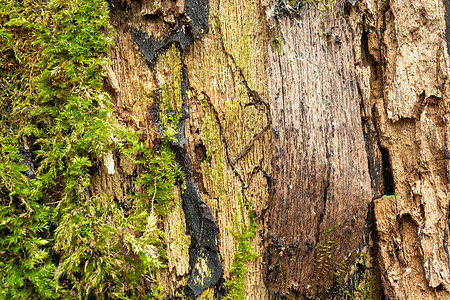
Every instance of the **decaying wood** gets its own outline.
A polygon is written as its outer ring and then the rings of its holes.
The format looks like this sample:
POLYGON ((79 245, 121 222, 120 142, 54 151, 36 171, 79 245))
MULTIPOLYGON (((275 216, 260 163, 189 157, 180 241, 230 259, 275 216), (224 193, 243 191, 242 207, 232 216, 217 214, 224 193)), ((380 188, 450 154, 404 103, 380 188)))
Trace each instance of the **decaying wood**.
MULTIPOLYGON (((228 228, 234 229, 236 214, 240 213, 238 194, 242 195, 247 212, 250 199, 256 214, 259 232, 252 242, 260 257, 246 265, 249 271, 245 279, 247 299, 267 299, 279 296, 297 298, 318 293, 322 295, 332 286, 331 298, 342 299, 345 290, 357 296, 357 286, 363 286, 362 265, 380 273, 385 296, 390 299, 445 299, 449 297, 448 208, 450 103, 448 46, 445 39, 448 2, 421 0, 408 1, 388 0, 337 1, 321 22, 322 13, 305 5, 293 13, 279 8, 291 1, 158 0, 154 1, 111 0, 111 20, 115 33, 115 44, 110 48, 111 66, 105 66, 107 87, 115 107, 114 112, 125 126, 141 132, 148 148, 157 144, 163 134, 159 118, 162 97, 166 96, 176 113, 183 110, 184 138, 178 147, 187 162, 188 176, 211 223, 217 225, 217 245, 224 279, 229 280, 237 243, 228 228), (345 275, 336 276, 340 263, 345 265, 345 275)), ((191 245, 195 233, 186 222, 185 210, 179 204, 161 225, 166 233, 167 267, 156 276, 165 297, 187 297, 194 268, 200 280, 195 290, 204 298, 216 298, 225 293, 219 280, 210 287, 208 264, 190 264, 190 254, 197 245, 191 245)), ((126 197, 136 189, 132 181, 139 171, 126 157, 111 153, 92 180, 94 191, 105 193, 126 208, 126 197)), ((179 189, 176 201, 180 202, 186 190, 179 189)))
POLYGON ((271 201, 269 207, 268 232, 269 246, 267 255, 268 267, 267 281, 273 293, 307 295, 319 292, 332 285, 336 265, 357 248, 363 236, 363 230, 372 193, 360 113, 361 97, 354 70, 352 34, 348 21, 341 16, 345 3, 338 1, 335 5, 336 15, 327 17, 325 28, 320 21, 321 11, 303 9, 298 16, 277 16, 274 22, 274 33, 278 38, 279 51, 269 49, 269 98, 272 118, 273 140, 273 185, 271 201), (319 244, 330 247, 320 248, 319 244))
MULTIPOLYGON (((262 216, 267 206, 271 151, 270 141, 271 137, 267 92, 267 53, 264 47, 268 42, 268 32, 265 19, 265 13, 257 1, 210 1, 210 29, 207 35, 187 49, 184 61, 187 67, 190 89, 188 95, 189 117, 186 124, 186 135, 189 141, 189 156, 205 159, 197 164, 199 181, 203 182, 202 197, 212 210, 219 227, 220 252, 224 269, 224 279, 230 278, 229 272, 232 266, 237 245, 228 228, 235 229, 235 216, 239 212, 238 193, 241 193, 246 204, 251 200, 260 224, 258 229, 263 230, 262 216), (210 155, 198 155, 201 148, 210 155)), ((264 275, 262 261, 263 245, 259 236, 256 236, 253 244, 260 255, 257 259, 246 266, 249 270, 245 280, 246 291, 248 299, 267 299, 268 295, 264 283, 264 275)))
MULTIPOLYGON (((109 50, 109 54, 113 62, 111 66, 106 66, 106 82, 114 104, 114 112, 124 126, 143 133, 147 146, 151 146, 161 138, 162 132, 158 125, 156 101, 161 83, 173 83, 174 72, 172 67, 164 69, 164 64, 173 64, 176 59, 174 52, 169 50, 161 55, 160 63, 156 64, 154 73, 134 40, 130 30, 130 25, 139 28, 139 21, 143 23, 145 12, 136 16, 140 8, 139 2, 127 3, 115 2, 111 15, 111 24, 114 29, 114 44, 109 50), (126 5, 131 5, 128 11, 126 5), (131 15, 135 16, 131 22, 131 15)), ((173 206, 173 211, 161 224, 165 234, 166 252, 168 259, 167 268, 157 274, 158 285, 164 287, 163 291, 167 295, 175 295, 177 291, 183 290, 186 285, 189 272, 189 250, 190 238, 187 232, 183 210, 179 203, 181 198, 180 193, 177 191, 178 197, 174 202, 179 204, 173 206)), ((109 195, 111 199, 123 204, 126 209, 128 203, 127 197, 138 190, 133 181, 139 172, 133 163, 123 155, 113 155, 113 162, 114 174, 109 174, 101 169, 92 181, 94 186, 100 191, 109 195)), ((153 25, 146 23, 149 28, 153 25)), ((149 9, 143 6, 142 10, 149 9)))
POLYGON ((448 110, 448 98, 444 94, 447 89, 448 59, 445 37, 444 4, 439 1, 391 1, 387 2, 363 1, 353 10, 355 37, 363 36, 357 57, 361 63, 357 67, 363 93, 365 115, 374 121, 382 151, 392 179, 391 187, 384 187, 393 196, 385 196, 374 202, 380 249, 379 262, 381 267, 384 290, 387 297, 393 299, 448 299, 449 293, 448 218, 448 183, 445 166, 447 148, 445 132, 445 117, 448 110))
MULTIPOLYGON (((151 148, 162 135, 158 117, 163 95, 168 95, 175 110, 181 109, 181 100, 187 101, 184 133, 187 141, 186 148, 193 170, 194 179, 205 205, 210 209, 219 229, 219 249, 225 279, 229 278, 229 274, 237 247, 236 242, 228 228, 234 229, 236 212, 240 212, 237 194, 242 194, 247 209, 250 198, 259 219, 267 206, 271 154, 270 139, 271 135, 266 83, 267 54, 263 46, 267 44, 268 34, 264 11, 257 2, 209 2, 209 32, 200 26, 205 23, 188 16, 188 9, 194 9, 196 5, 207 5, 208 1, 143 1, 113 1, 111 22, 115 31, 115 44, 109 51, 114 64, 106 67, 106 82, 115 105, 115 112, 126 126, 142 131, 147 145, 151 148)), ((184 296, 193 275, 189 246, 191 232, 186 228, 184 211, 177 205, 174 211, 164 222, 167 244, 168 268, 157 275, 157 279, 166 297, 184 296)), ((97 187, 126 203, 126 191, 132 192, 135 187, 130 183, 136 172, 131 165, 126 178, 120 167, 121 162, 127 162, 124 158, 111 155, 108 166, 114 174, 102 171, 93 180, 97 187)), ((269 298, 263 283, 261 256, 246 266, 249 270, 246 282, 249 297, 256 299, 269 298)), ((200 285, 213 270, 208 270, 207 262, 200 266, 203 270, 197 279, 200 285)), ((221 286, 217 286, 203 292, 204 298, 220 292, 221 286)), ((261 239, 257 236, 254 243, 258 253, 263 253, 261 239)))

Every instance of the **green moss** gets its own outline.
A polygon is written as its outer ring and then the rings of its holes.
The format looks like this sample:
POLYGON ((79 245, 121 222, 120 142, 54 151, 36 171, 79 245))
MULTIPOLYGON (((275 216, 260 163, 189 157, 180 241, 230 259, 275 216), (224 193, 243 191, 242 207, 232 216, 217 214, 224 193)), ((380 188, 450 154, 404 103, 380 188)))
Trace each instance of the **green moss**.
POLYGON ((350 271, 350 266, 348 265, 348 261, 352 255, 355 251, 355 249, 352 249, 344 258, 341 262, 336 263, 335 273, 334 273, 336 280, 339 284, 343 284, 346 276, 347 276, 349 269, 350 271))
POLYGON ((376 278, 375 273, 373 269, 371 270, 366 267, 366 260, 364 256, 363 263, 363 269, 364 275, 362 281, 358 273, 356 275, 356 290, 353 294, 346 290, 343 291, 344 295, 348 296, 350 299, 357 300, 371 300, 376 299, 377 294, 380 289, 381 291, 381 285, 376 285, 376 278))
MULTIPOLYGON (((103 64, 109 63, 106 55, 111 39, 106 33, 112 32, 108 22, 108 4, 102 0, 56 0, 50 1, 12 0, 0 0, 0 108, 4 113, 0 117, 0 249, 1 260, 0 275, 3 280, 0 290, 1 298, 23 299, 96 298, 143 298, 145 293, 157 297, 158 288, 152 281, 154 271, 164 266, 164 248, 161 242, 162 234, 157 225, 162 217, 169 212, 173 204, 175 182, 181 174, 175 163, 168 139, 163 139, 160 152, 146 148, 136 134, 123 130, 112 115, 109 96, 103 92, 103 64), (134 183, 141 186, 144 193, 131 198, 132 208, 124 212, 113 200, 103 195, 90 195, 90 175, 101 165, 104 156, 113 153, 124 153, 145 172, 134 183), (152 291, 145 291, 142 286, 153 286, 152 291)), ((174 95, 180 84, 180 66, 174 73, 172 97, 179 108, 180 97, 174 95)), ((172 123, 178 122, 175 116, 172 123)))
POLYGON ((162 123, 165 128, 165 134, 170 135, 175 135, 180 117, 181 117, 183 100, 182 101, 181 81, 182 71, 181 54, 173 43, 172 46, 163 54, 158 58, 158 62, 156 68, 158 73, 162 75, 160 79, 165 82, 161 84, 160 91, 160 99, 161 119, 162 123))
POLYGON ((277 51, 279 56, 280 54, 281 56, 281 51, 282 43, 281 38, 278 36, 276 36, 272 39, 271 44, 271 48, 273 52, 277 51))
MULTIPOLYGON (((317 243, 315 250, 314 265, 309 282, 309 297, 312 299, 320 299, 320 293, 324 288, 322 280, 326 277, 332 272, 338 268, 331 264, 332 258, 334 254, 335 248, 335 241, 328 238, 328 234, 339 226, 341 225, 339 223, 327 229, 324 234, 324 239, 325 243, 317 243)), ((339 267, 343 270, 343 266, 339 267)), ((336 275, 336 271, 334 274, 336 275)))
POLYGON ((247 216, 245 213, 244 206, 241 195, 238 193, 238 199, 240 207, 240 211, 241 215, 240 220, 236 214, 235 219, 235 230, 228 229, 232 234, 238 244, 238 248, 235 254, 234 259, 233 266, 230 272, 231 276, 230 280, 225 283, 225 286, 228 290, 228 294, 226 298, 231 300, 241 299, 245 299, 245 279, 247 272, 245 265, 246 263, 255 259, 258 255, 251 245, 251 241, 257 231, 254 219, 254 211, 253 213, 251 202, 249 202, 249 212, 247 216))
POLYGON ((101 91, 102 81, 101 64, 105 63, 106 48, 110 41, 101 34, 109 26, 107 20, 108 13, 107 6, 103 1, 18 1, 1 0, 0 5, 0 66, 1 78, 0 107, 8 114, 2 114, 0 126, 2 181, 0 185, 0 210, 1 252, 8 253, 1 257, 6 266, 0 269, 0 273, 5 283, 0 288, 1 298, 53 298, 64 297, 65 293, 53 278, 57 268, 51 259, 55 252, 50 241, 56 238, 51 226, 59 227, 61 216, 83 203, 83 193, 90 183, 89 169, 98 161, 88 156, 101 157, 111 143, 108 117, 109 98, 101 91), (23 145, 22 139, 36 142, 23 145), (40 162, 37 166, 32 165, 32 160, 40 162))

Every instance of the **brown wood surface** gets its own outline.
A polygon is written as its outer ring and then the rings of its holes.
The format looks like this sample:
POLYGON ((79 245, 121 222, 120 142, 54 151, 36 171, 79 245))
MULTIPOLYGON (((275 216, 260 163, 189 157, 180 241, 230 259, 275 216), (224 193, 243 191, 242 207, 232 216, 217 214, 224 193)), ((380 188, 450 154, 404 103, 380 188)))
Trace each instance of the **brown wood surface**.
POLYGON ((384 196, 374 202, 378 238, 376 242, 379 252, 376 262, 380 267, 385 296, 389 299, 449 299, 448 212, 448 181, 445 163, 448 158, 448 145, 446 145, 445 122, 448 111, 448 64, 447 45, 444 34, 446 29, 444 7, 441 1, 394 1, 361 1, 351 13, 352 26, 355 30, 355 42, 360 35, 361 47, 354 47, 357 60, 357 72, 364 101, 364 118, 373 121, 382 155, 384 176, 389 172, 392 179, 390 183, 385 180, 384 196))
POLYGON ((325 18, 325 28, 320 21, 320 13, 312 8, 309 14, 307 9, 302 10, 299 16, 283 16, 275 18, 273 34, 281 39, 281 52, 269 50, 269 100, 271 111, 273 135, 273 185, 268 218, 268 235, 269 245, 267 255, 268 268, 267 279, 271 292, 285 294, 287 289, 309 294, 332 284, 336 263, 342 261, 352 250, 356 250, 362 238, 363 228, 372 194, 360 112, 361 98, 355 76, 352 37, 348 21, 339 15, 343 8, 343 3, 335 3, 336 14, 325 18), (331 245, 332 240, 331 259, 327 264, 327 270, 319 270, 321 252, 318 243, 331 245))

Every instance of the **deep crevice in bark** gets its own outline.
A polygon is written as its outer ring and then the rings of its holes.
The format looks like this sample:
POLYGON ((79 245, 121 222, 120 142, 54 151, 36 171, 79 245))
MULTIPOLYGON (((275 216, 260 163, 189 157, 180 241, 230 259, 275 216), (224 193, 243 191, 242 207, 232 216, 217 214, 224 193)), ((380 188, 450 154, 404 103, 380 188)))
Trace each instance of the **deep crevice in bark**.
POLYGON ((323 195, 322 199, 323 205, 322 211, 319 214, 318 221, 317 221, 316 240, 316 244, 320 242, 319 238, 322 233, 320 228, 324 218, 324 216, 326 213, 327 198, 329 186, 329 182, 330 172, 328 172, 328 176, 326 184, 323 191, 323 195))
POLYGON ((394 181, 392 173, 390 161, 390 157, 388 149, 380 147, 380 149, 382 160, 382 175, 383 177, 384 195, 394 195, 395 193, 394 181))
POLYGON ((371 182, 372 194, 372 200, 380 198, 383 194, 382 191, 383 187, 382 164, 381 160, 381 156, 379 146, 379 141, 378 134, 373 124, 372 120, 367 120, 367 118, 362 117, 363 132, 365 141, 365 146, 367 154, 368 163, 369 171, 371 182))
POLYGON ((450 1, 448 0, 443 0, 443 1, 445 8, 445 23, 446 25, 445 36, 447 44, 447 51, 450 56, 450 1))
POLYGON ((182 71, 183 74, 181 86, 183 103, 182 112, 182 116, 179 121, 178 132, 176 136, 177 142, 173 143, 172 145, 175 152, 177 161, 184 171, 186 183, 186 187, 182 193, 183 210, 185 215, 187 227, 191 235, 191 244, 189 248, 189 258, 190 272, 188 282, 186 289, 186 295, 192 295, 197 296, 219 280, 223 275, 223 271, 218 248, 217 237, 219 230, 214 217, 209 208, 202 199, 200 192, 194 179, 194 169, 186 149, 187 143, 185 136, 185 120, 188 116, 187 111, 187 104, 186 91, 189 85, 186 66, 184 65, 182 71))

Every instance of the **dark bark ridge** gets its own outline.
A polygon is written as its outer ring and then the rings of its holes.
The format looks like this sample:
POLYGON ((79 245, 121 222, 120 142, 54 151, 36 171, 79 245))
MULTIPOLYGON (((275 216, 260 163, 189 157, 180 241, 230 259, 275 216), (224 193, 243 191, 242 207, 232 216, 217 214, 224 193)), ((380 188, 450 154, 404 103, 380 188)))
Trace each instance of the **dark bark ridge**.
MULTIPOLYGON (((447 52, 450 56, 450 2, 449 0, 445 0, 443 1, 445 8, 445 23, 446 27, 445 32, 445 37, 447 45, 447 52)), ((448 139, 449 141, 448 133, 449 132, 445 131, 445 159, 446 157, 445 164, 447 180, 449 180, 450 182, 450 150, 448 139)), ((446 128, 447 127, 448 119, 444 118, 444 122, 446 123, 446 128)))
POLYGON ((201 39, 204 33, 208 33, 209 2, 206 0, 188 0, 185 4, 185 10, 183 15, 175 19, 175 24, 169 34, 160 41, 156 38, 153 34, 149 35, 144 31, 130 27, 130 31, 135 41, 138 45, 146 60, 152 63, 156 60, 159 52, 173 43, 178 44, 184 52, 185 48, 194 42, 194 38, 201 39))
POLYGON ((220 259, 217 244, 217 235, 219 231, 215 220, 209 208, 202 199, 197 184, 194 179, 194 170, 186 149, 188 141, 185 137, 184 131, 187 114, 186 89, 188 85, 187 80, 187 72, 186 67, 183 70, 182 92, 183 98, 183 115, 180 119, 178 130, 176 137, 177 141, 172 146, 176 154, 177 163, 181 166, 185 175, 186 187, 182 193, 183 207, 185 215, 187 227, 191 234, 191 244, 189 250, 189 262, 191 270, 188 282, 188 286, 194 295, 198 296, 201 292, 215 283, 222 277, 223 273, 222 265, 220 259))
MULTIPOLYGON (((171 144, 172 148, 176 155, 176 160, 183 170, 185 177, 185 188, 182 192, 182 205, 188 230, 191 235, 191 243, 189 249, 189 258, 190 272, 186 290, 188 296, 197 296, 221 278, 223 274, 217 243, 217 235, 219 231, 215 220, 209 208, 203 200, 194 177, 194 170, 186 149, 188 142, 184 134, 185 120, 188 116, 187 110, 186 93, 188 86, 187 70, 185 65, 182 73, 181 91, 183 102, 183 111, 178 126, 178 131, 176 135, 177 142, 171 144)), ((159 41, 155 36, 130 26, 130 33, 147 61, 148 65, 152 69, 159 55, 172 44, 176 44, 182 52, 196 39, 201 39, 204 33, 208 32, 208 24, 209 4, 207 0, 187 0, 185 4, 184 14, 176 19, 172 29, 166 37, 159 41)))
POLYGON ((450 56, 450 2, 449 0, 445 0, 443 1, 445 8, 445 23, 446 25, 445 36, 447 44, 447 51, 450 56))

